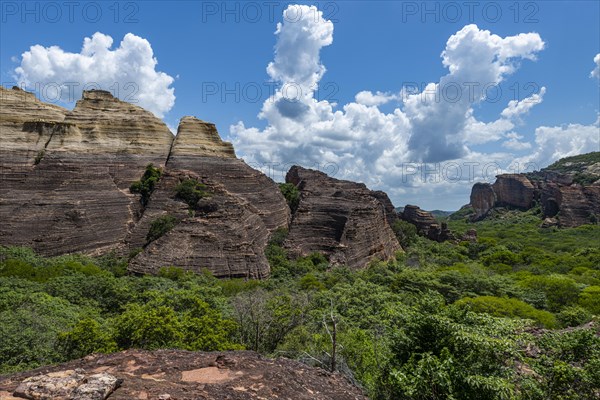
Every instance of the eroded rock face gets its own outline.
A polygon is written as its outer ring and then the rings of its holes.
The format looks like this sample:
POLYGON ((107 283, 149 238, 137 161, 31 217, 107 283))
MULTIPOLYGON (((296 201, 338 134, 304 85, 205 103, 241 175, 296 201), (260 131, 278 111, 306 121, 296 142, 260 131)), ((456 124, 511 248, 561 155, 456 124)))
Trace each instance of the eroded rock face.
POLYGON ((426 211, 422 210, 417 206, 413 205, 406 205, 402 213, 400 213, 400 218, 416 226, 418 234, 426 237, 432 240, 440 242, 456 239, 455 235, 451 232, 446 223, 439 223, 432 214, 426 211))
POLYGON ((46 256, 77 252, 93 255, 114 251, 125 256, 133 249, 144 248, 130 265, 133 272, 156 273, 160 267, 174 265, 195 271, 208 268, 218 276, 264 278, 270 272, 263 252, 270 233, 280 227, 287 227, 290 217, 289 208, 275 183, 237 158, 231 144, 222 141, 214 125, 192 117, 182 118, 176 141, 164 122, 142 108, 119 100, 106 91, 86 91, 72 111, 38 101, 33 94, 16 89, 12 90, 0 88, 1 164, 2 185, 0 189, 0 244, 27 246, 46 256), (173 199, 174 188, 184 175, 206 183, 214 194, 202 211, 191 217, 185 203, 173 199), (148 204, 142 204, 139 197, 128 190, 133 182, 139 180, 150 162, 164 171, 164 177, 148 204), (152 221, 165 214, 174 214, 179 222, 173 231, 150 244, 145 240, 152 221))
POLYGON ((140 177, 148 163, 162 166, 166 162, 173 137, 164 123, 146 110, 114 98, 109 92, 99 91, 85 92, 72 111, 46 105, 27 95, 22 105, 13 99, 23 96, 20 91, 8 91, 3 88, 0 108, 2 112, 2 143, 9 143, 7 161, 1 165, 3 188, 0 194, 2 201, 0 216, 3 222, 0 227, 0 244, 28 246, 45 255, 55 255, 78 252, 94 255, 118 249, 135 222, 139 211, 139 200, 127 190, 131 183, 140 177), (13 153, 18 158, 13 164, 13 153), (20 164, 18 160, 24 160, 26 165, 20 164))
POLYGON ((560 193, 554 198, 555 204, 552 202, 553 198, 549 198, 543 203, 543 210, 546 215, 551 216, 551 211, 558 207, 560 213, 558 216, 560 226, 565 227, 573 227, 591 223, 598 223, 598 216, 600 216, 600 185, 583 186, 575 184, 567 186, 558 186, 554 191, 560 193))
MULTIPOLYGON (((198 399, 246 400, 255 399, 334 400, 367 400, 361 390, 350 383, 342 375, 307 366, 296 361, 285 359, 268 359, 252 352, 195 352, 170 350, 148 351, 129 350, 108 355, 96 354, 64 364, 6 376, 0 378, 0 395, 14 392, 24 380, 34 379, 41 374, 66 375, 73 373, 79 376, 84 374, 73 371, 82 367, 85 371, 85 376, 98 374, 113 377, 121 385, 108 396, 109 400, 198 399)), ((70 397, 81 400, 95 400, 103 397, 70 397)), ((76 384, 68 386, 82 387, 76 384)))
POLYGON ((504 174, 496 176, 496 181, 492 186, 493 190, 496 195, 496 205, 501 206, 506 206, 518 208, 525 210, 531 208, 534 198, 534 186, 525 175, 517 174, 504 174))
POLYGON ((191 116, 181 118, 178 131, 172 151, 170 156, 189 155, 229 158, 236 158, 232 143, 222 141, 214 124, 206 122, 191 116))
POLYGON ((374 259, 389 260, 401 248, 389 224, 387 212, 389 200, 381 202, 381 194, 370 191, 364 184, 334 179, 321 172, 293 166, 286 175, 286 182, 296 185, 300 192, 300 201, 292 222, 285 245, 294 256, 304 256, 316 251, 327 256, 332 264, 343 264, 353 268, 363 268, 374 259))
MULTIPOLYGON (((506 207, 527 210, 539 203, 544 217, 552 222, 544 221, 541 226, 546 227, 557 225, 563 227, 572 227, 598 222, 600 214, 600 162, 590 161, 588 165, 580 163, 574 163, 573 172, 564 172, 552 170, 552 166, 537 172, 525 174, 514 174, 498 175, 495 183, 491 185, 484 183, 477 183, 473 186, 470 203, 476 213, 470 218, 475 221, 484 218, 493 207, 506 207), (589 182, 583 184, 575 178, 581 173, 589 182)), ((555 164, 568 171, 569 163, 564 159, 555 164)), ((591 153, 582 157, 586 157, 600 159, 600 153, 591 153)))
POLYGON ((131 272, 156 274, 162 267, 175 266, 198 273, 204 268, 210 270, 216 277, 229 278, 246 278, 259 279, 268 277, 270 270, 264 252, 269 236, 269 231, 255 207, 241 198, 230 193, 223 185, 209 179, 200 177, 191 171, 167 172, 162 177, 143 216, 128 239, 129 248, 147 247, 131 261, 128 268, 131 272), (192 210, 188 204, 177 198, 175 189, 178 184, 187 179, 193 179, 205 185, 209 196, 201 200, 192 210), (153 221, 165 215, 173 217, 178 221, 171 231, 147 245, 146 236, 153 221))
POLYGON ((473 208, 475 212, 472 218, 474 221, 479 220, 485 217, 489 211, 495 206, 496 202, 496 195, 492 186, 488 183, 475 183, 472 189, 470 197, 470 203, 473 208))
POLYGON ((170 170, 191 171, 203 178, 209 178, 223 185, 228 192, 251 204, 263 221, 269 232, 281 227, 287 227, 290 219, 290 212, 286 202, 277 185, 269 178, 261 172, 254 169, 235 157, 231 144, 221 141, 213 124, 209 124, 192 117, 184 117, 172 149, 168 164, 170 170))

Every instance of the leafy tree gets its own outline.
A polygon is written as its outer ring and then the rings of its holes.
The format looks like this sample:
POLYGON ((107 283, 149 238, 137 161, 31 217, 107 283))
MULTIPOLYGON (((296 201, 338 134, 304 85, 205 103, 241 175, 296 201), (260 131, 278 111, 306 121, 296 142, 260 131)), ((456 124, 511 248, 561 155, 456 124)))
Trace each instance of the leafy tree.
POLYGON ((548 301, 547 307, 551 311, 558 311, 563 307, 574 304, 577 302, 579 295, 579 290, 578 286, 574 280, 568 277, 560 275, 551 275, 547 276, 532 276, 524 280, 521 285, 533 289, 541 290, 545 294, 548 301))
POLYGON ((557 323, 556 319, 552 313, 546 311, 538 310, 532 306, 520 300, 512 298, 502 298, 491 296, 482 296, 473 298, 466 297, 454 303, 458 306, 464 307, 475 312, 486 313, 498 317, 505 317, 530 319, 545 327, 552 328, 557 327, 557 323))
POLYGON ((298 207, 300 199, 300 193, 298 189, 294 184, 290 183, 280 183, 279 188, 281 192, 285 198, 290 209, 294 214, 298 207))
POLYGON ((592 316, 588 310, 579 306, 570 306, 564 308, 557 314, 557 318, 563 327, 573 327, 581 325, 586 323, 590 321, 592 316))
POLYGON ((416 226, 408 222, 401 220, 397 220, 392 226, 392 230, 393 230, 400 243, 403 248, 408 248, 416 242, 417 238, 417 230, 416 226))
POLYGON ((201 199, 209 196, 206 185, 199 182, 195 179, 186 179, 177 185, 176 189, 176 196, 183 201, 189 205, 190 209, 195 209, 201 199))
POLYGON ((177 218, 170 215, 164 215, 152 221, 150 228, 146 237, 147 243, 149 243, 158 239, 171 230, 176 226, 178 222, 177 218))
POLYGON ((582 291, 579 297, 579 304, 588 310, 595 315, 600 315, 600 286, 588 286, 582 291))
POLYGON ((78 321, 71 330, 58 334, 58 346, 66 358, 71 359, 80 358, 92 353, 110 353, 117 350, 117 345, 108 331, 97 320, 90 318, 85 318, 78 321))
POLYGON ((140 194, 141 196, 140 202, 145 206, 148 202, 152 193, 162 174, 162 169, 154 166, 153 164, 148 164, 143 175, 141 179, 132 183, 130 187, 130 192, 133 193, 140 194))

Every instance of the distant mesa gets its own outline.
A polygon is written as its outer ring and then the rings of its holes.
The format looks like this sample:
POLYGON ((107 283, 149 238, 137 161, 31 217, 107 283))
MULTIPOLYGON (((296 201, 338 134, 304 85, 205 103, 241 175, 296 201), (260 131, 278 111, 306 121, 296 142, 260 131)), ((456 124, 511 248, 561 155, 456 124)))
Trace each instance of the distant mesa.
MULTIPOLYGON (((477 241, 477 233, 475 229, 469 229, 463 236, 459 237, 449 229, 446 222, 439 222, 432 212, 425 211, 414 205, 407 205, 398 213, 399 218, 414 225, 417 229, 418 234, 431 240, 439 242, 452 241, 456 242, 463 241, 477 241)), ((447 212, 441 212, 439 217, 446 217, 452 213, 447 212)))
POLYGON ((541 218, 545 220, 543 226, 550 226, 573 227, 593 223, 598 223, 600 216, 600 151, 562 159, 538 172, 519 174, 508 174, 498 175, 494 184, 482 183, 476 183, 471 190, 470 203, 473 210, 470 220, 476 221, 486 218, 494 209, 503 208, 529 210, 535 207, 539 207, 541 212, 541 218))

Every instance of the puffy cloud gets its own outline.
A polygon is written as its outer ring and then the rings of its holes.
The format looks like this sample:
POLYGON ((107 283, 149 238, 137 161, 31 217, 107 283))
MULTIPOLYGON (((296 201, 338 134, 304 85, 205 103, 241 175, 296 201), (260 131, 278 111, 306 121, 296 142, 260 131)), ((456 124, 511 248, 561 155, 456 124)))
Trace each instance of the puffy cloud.
POLYGON ((502 143, 502 146, 510 150, 519 151, 529 149, 532 147, 531 143, 522 141, 519 139, 523 139, 523 136, 518 134, 514 132, 509 132, 511 133, 506 134, 507 140, 502 143))
POLYGON ((598 53, 594 58, 594 62, 596 65, 595 69, 590 73, 590 76, 593 77, 600 79, 600 53, 598 53))
MULTIPOLYGON (((259 117, 267 121, 265 129, 248 127, 241 121, 231 127, 230 132, 236 148, 248 162, 278 180, 283 178, 288 168, 294 164, 324 170, 341 178, 362 181, 371 187, 386 190, 396 204, 416 203, 426 207, 439 207, 437 196, 452 202, 446 208, 455 209, 467 201, 470 188, 475 180, 493 181, 496 174, 507 172, 521 172, 519 161, 512 152, 530 149, 532 145, 516 132, 515 128, 534 106, 542 102, 547 89, 522 100, 509 102, 496 120, 485 122, 474 117, 473 106, 485 100, 484 86, 498 84, 517 70, 521 60, 535 60, 536 54, 544 48, 544 43, 537 33, 524 33, 504 38, 469 24, 449 38, 441 57, 449 73, 417 92, 402 88, 396 93, 363 91, 356 94, 355 101, 341 106, 315 99, 314 92, 326 69, 320 62, 320 51, 333 42, 333 25, 312 6, 290 6, 301 10, 307 18, 292 22, 286 18, 277 28, 275 59, 267 69, 269 75, 280 83, 280 88, 263 104, 259 117), (473 146, 496 142, 507 151, 477 152, 473 146), (400 106, 389 112, 383 112, 379 106, 397 100, 400 106)), ((592 143, 590 127, 581 127, 563 137, 558 145, 573 152, 589 149, 592 143)), ((551 148, 550 128, 544 127, 536 130, 536 145, 551 148)), ((540 154, 529 159, 554 161, 552 155, 539 148, 540 154)))
POLYGON ((543 126, 536 128, 535 133, 535 152, 520 159, 520 163, 533 163, 540 167, 546 166, 561 158, 596 151, 600 151, 600 113, 595 123, 589 125, 575 124, 571 124, 551 127, 543 126))
POLYGON ((108 90, 121 99, 140 105, 161 117, 173 107, 175 99, 174 89, 170 87, 174 79, 165 73, 156 70, 157 62, 150 43, 145 39, 130 33, 126 34, 117 48, 112 51, 113 37, 97 32, 90 38, 85 38, 80 53, 69 53, 57 46, 44 47, 36 44, 22 54, 20 66, 15 69, 16 80, 30 88, 54 88, 54 94, 48 90, 43 91, 44 95, 53 99, 71 102, 79 98, 83 89, 94 88, 108 90))
POLYGON ((523 115, 527 114, 532 107, 542 102, 544 94, 546 93, 546 88, 542 87, 539 93, 535 93, 528 97, 520 101, 516 100, 511 100, 506 108, 501 112, 501 116, 508 119, 519 119, 523 115))
POLYGON ((465 129, 472 105, 485 99, 485 88, 490 85, 497 85, 508 75, 514 72, 518 59, 535 59, 535 54, 544 48, 544 43, 537 33, 521 34, 504 38, 471 24, 464 27, 448 39, 445 49, 442 53, 442 63, 449 69, 450 73, 442 77, 438 83, 430 83, 423 92, 411 95, 405 101, 405 112, 412 123, 412 133, 409 142, 409 149, 413 157, 428 162, 436 162, 459 158, 468 153, 467 143, 461 141, 461 134, 465 129))
POLYGON ((356 103, 368 106, 377 106, 385 104, 391 101, 401 99, 401 96, 393 94, 380 92, 378 90, 375 94, 370 91, 361 91, 355 95, 355 101, 356 103))
POLYGON ((320 51, 322 47, 330 45, 333 41, 333 22, 323 19, 323 13, 313 6, 290 5, 284 12, 284 23, 278 23, 276 33, 278 39, 275 48, 275 59, 267 67, 268 74, 275 80, 282 82, 288 82, 297 84, 307 93, 313 91, 326 70, 320 62, 320 51))

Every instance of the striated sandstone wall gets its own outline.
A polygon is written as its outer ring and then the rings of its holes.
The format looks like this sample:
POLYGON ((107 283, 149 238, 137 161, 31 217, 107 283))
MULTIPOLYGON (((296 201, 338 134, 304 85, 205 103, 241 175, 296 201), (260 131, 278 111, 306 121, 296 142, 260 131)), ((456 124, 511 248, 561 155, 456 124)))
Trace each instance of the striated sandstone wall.
POLYGON ((285 245, 295 256, 304 256, 316 251, 326 255, 333 264, 344 264, 352 268, 363 268, 372 260, 389 260, 401 248, 389 224, 386 210, 391 203, 387 197, 381 202, 382 194, 370 191, 364 184, 334 179, 321 172, 293 166, 286 176, 286 182, 296 185, 300 192, 300 201, 292 222, 285 245))

